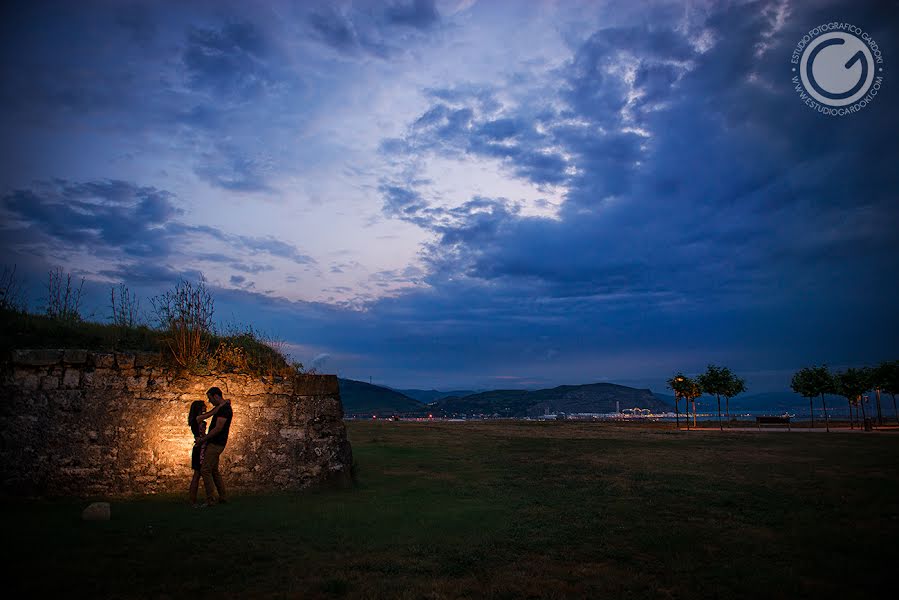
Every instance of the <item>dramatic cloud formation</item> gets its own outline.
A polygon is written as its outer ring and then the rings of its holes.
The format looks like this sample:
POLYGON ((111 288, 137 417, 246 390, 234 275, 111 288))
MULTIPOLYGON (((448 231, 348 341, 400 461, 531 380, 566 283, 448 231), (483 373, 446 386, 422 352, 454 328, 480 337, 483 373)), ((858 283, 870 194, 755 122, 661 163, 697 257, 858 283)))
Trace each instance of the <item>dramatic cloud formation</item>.
POLYGON ((842 118, 820 115, 799 101, 790 82, 791 50, 809 28, 834 20, 856 23, 877 40, 889 64, 895 55, 896 16, 876 4, 769 1, 694 4, 515 3, 403 1, 270 5, 251 13, 237 3, 210 14, 201 4, 173 13, 135 4, 112 12, 103 4, 53 12, 23 7, 4 22, 4 61, 3 126, 2 248, 9 259, 35 270, 60 263, 101 284, 120 280, 150 292, 180 276, 205 276, 217 287, 222 311, 270 330, 287 340, 301 361, 399 386, 487 387, 589 382, 603 379, 658 388, 671 370, 701 370, 707 362, 724 362, 746 375, 756 390, 785 388, 790 370, 815 361, 847 366, 896 357, 899 322, 893 306, 899 280, 897 116, 889 69, 877 99, 860 113, 842 118))

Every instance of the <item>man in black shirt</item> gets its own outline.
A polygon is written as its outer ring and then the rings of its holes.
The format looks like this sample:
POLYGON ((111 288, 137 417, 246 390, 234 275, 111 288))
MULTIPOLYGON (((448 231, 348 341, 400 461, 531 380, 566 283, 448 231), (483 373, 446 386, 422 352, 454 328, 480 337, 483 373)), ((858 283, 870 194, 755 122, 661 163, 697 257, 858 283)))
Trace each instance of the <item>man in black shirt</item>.
POLYGON ((222 406, 213 416, 208 433, 197 439, 197 444, 206 444, 203 460, 200 471, 204 484, 208 506, 215 505, 214 488, 218 490, 218 503, 226 503, 226 497, 225 488, 219 470, 219 459, 226 446, 233 413, 230 403, 225 402, 219 387, 212 387, 207 392, 207 397, 214 406, 222 406))

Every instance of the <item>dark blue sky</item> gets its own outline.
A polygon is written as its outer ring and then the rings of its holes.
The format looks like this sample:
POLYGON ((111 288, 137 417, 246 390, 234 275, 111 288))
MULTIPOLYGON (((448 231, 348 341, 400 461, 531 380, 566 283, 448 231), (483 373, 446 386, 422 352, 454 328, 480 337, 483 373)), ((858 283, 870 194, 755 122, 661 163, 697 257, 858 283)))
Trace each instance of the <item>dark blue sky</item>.
POLYGON ((183 277, 205 276, 215 290, 219 319, 249 322, 287 341, 295 358, 326 371, 401 387, 529 387, 607 381, 662 389, 672 371, 699 372, 708 362, 723 363, 746 377, 753 391, 785 389, 793 369, 813 363, 849 366, 897 358, 899 255, 899 118, 893 76, 899 9, 896 2, 527 2, 408 0, 382 3, 78 2, 6 4, 2 20, 0 244, 4 259, 25 274, 38 308, 43 272, 57 264, 88 279, 88 312, 106 319, 105 288, 122 280, 146 298, 183 277), (826 117, 802 103, 791 84, 791 51, 809 29, 831 21, 854 23, 874 37, 884 55, 883 84, 871 105, 847 117, 826 117))

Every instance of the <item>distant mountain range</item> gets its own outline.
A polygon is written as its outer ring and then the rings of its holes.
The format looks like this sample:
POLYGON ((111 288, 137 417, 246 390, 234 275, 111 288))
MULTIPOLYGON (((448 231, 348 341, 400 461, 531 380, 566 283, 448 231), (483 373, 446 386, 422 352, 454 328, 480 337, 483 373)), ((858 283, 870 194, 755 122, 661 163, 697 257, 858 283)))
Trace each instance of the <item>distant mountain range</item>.
POLYGON ((669 410, 668 404, 655 397, 649 389, 639 389, 608 383, 597 383, 581 385, 567 385, 533 391, 521 390, 495 390, 473 394, 462 397, 446 397, 436 403, 446 415, 488 415, 504 417, 534 417, 546 414, 571 413, 610 413, 620 409, 642 408, 657 411, 669 410))
POLYGON ((427 410, 424 404, 404 394, 388 388, 355 380, 339 378, 340 393, 345 415, 350 416, 388 416, 396 414, 415 416, 426 414, 427 410))
MULTIPOLYGON (((469 390, 446 391, 413 389, 394 389, 354 380, 340 378, 339 382, 345 415, 354 417, 385 416, 471 416, 534 417, 546 414, 607 413, 634 408, 650 409, 655 412, 674 411, 674 399, 672 395, 608 383, 599 383, 580 385, 566 385, 540 390, 495 390, 476 392, 469 390)), ((787 412, 807 416, 809 408, 808 399, 788 391, 742 394, 730 400, 731 413, 787 412)), ((825 395, 830 415, 843 417, 847 412, 847 403, 843 397, 825 395)), ((715 397, 703 396, 697 400, 697 410, 705 413, 717 411, 715 397)), ((884 415, 892 415, 891 401, 887 396, 883 406, 884 415)), ((815 398, 814 407, 817 415, 821 414, 821 398, 815 398)), ((874 408, 872 395, 870 406, 873 413, 874 408)), ((722 398, 722 412, 725 408, 725 402, 722 398)), ((681 401, 681 412, 686 409, 681 401)))
POLYGON ((345 414, 349 416, 389 415, 420 416, 430 414, 445 416, 469 416, 532 417, 545 414, 568 413, 611 413, 618 409, 641 408, 657 411, 673 410, 673 405, 655 397, 649 389, 637 389, 609 383, 578 385, 568 385, 534 391, 522 390, 496 390, 473 393, 468 391, 442 392, 435 390, 397 390, 348 379, 339 379, 345 414))

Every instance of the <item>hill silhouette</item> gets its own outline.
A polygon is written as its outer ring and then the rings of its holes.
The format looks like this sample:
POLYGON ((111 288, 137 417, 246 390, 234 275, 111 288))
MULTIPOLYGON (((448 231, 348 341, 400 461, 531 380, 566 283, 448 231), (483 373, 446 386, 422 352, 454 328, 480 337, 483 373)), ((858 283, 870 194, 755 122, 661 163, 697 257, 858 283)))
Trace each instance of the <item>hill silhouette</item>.
POLYGON ((461 397, 447 397, 437 401, 436 405, 445 415, 493 415, 503 417, 534 417, 549 413, 611 413, 619 409, 642 408, 661 412, 674 409, 658 398, 648 389, 638 389, 610 383, 595 383, 580 385, 566 385, 532 391, 524 390, 494 390, 461 397))
POLYGON ((376 415, 380 417, 398 415, 416 416, 427 414, 427 407, 418 401, 392 389, 355 380, 340 378, 339 382, 344 411, 347 416, 369 416, 376 415))

